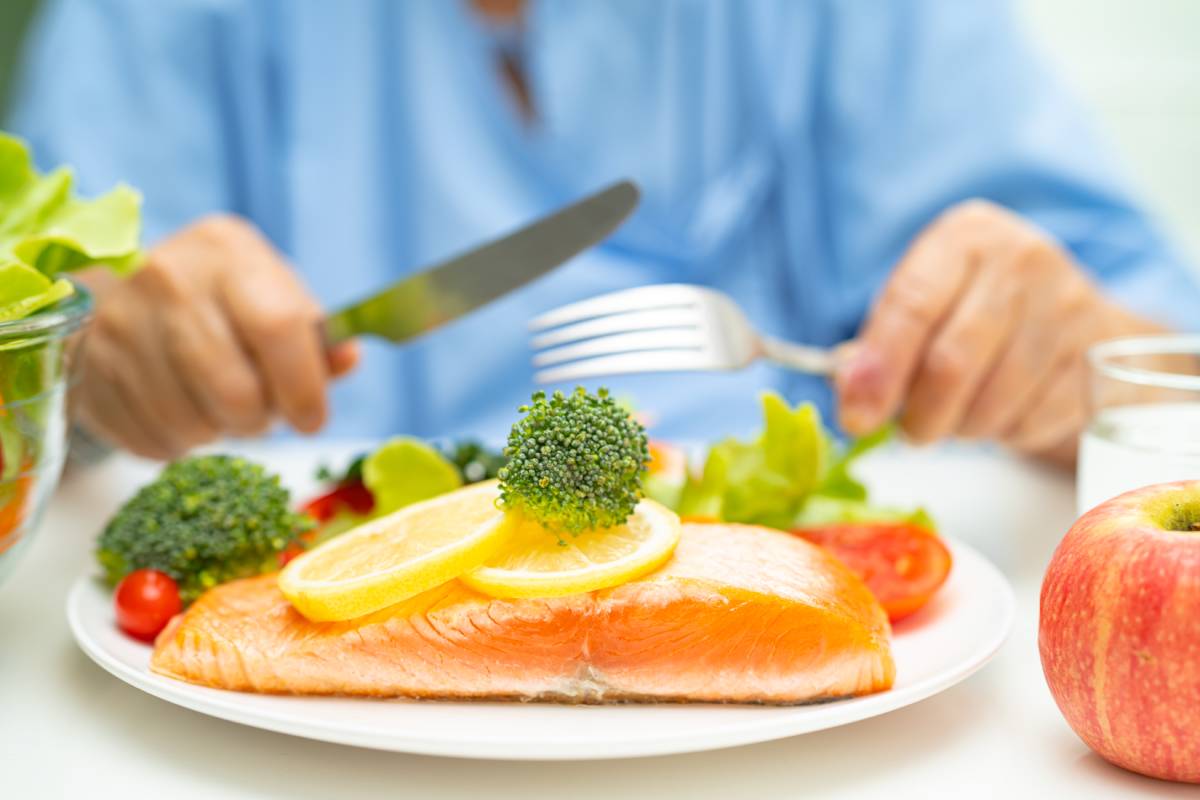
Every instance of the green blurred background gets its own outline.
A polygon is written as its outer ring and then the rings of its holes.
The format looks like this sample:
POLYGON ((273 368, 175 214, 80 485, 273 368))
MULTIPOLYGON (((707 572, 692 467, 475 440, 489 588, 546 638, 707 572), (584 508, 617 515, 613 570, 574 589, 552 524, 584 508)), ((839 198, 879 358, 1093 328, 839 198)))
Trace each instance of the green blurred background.
POLYGON ((20 51, 20 42, 34 7, 38 0, 0 0, 0 113, 7 109, 13 74, 20 51))

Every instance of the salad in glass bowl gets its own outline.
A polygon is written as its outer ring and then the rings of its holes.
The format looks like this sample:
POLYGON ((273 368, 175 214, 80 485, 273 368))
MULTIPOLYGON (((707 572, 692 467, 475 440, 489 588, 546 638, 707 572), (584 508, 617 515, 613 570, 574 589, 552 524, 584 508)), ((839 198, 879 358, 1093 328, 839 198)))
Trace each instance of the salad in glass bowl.
POLYGON ((102 266, 122 273, 133 269, 139 261, 140 195, 122 185, 97 198, 88 201, 74 195, 72 170, 63 167, 42 175, 34 168, 27 144, 0 131, 0 582, 11 572, 19 552, 27 545, 60 475, 64 460, 67 424, 66 402, 83 329, 91 311, 91 297, 63 274, 86 267, 102 266))

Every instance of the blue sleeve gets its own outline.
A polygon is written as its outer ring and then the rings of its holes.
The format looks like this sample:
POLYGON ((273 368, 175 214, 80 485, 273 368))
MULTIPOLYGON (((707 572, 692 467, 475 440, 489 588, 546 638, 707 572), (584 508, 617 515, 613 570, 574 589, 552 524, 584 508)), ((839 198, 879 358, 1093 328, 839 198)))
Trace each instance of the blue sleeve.
MULTIPOLYGON (((1200 299, 1196 276, 1138 205, 1114 168, 1114 157, 1087 122, 1086 115, 1027 44, 1006 0, 902 0, 885 4, 835 0, 828 2, 816 127, 829 212, 828 235, 839 272, 876 289, 915 234, 944 208, 970 197, 986 198, 1024 215, 1063 243, 1119 303, 1150 318, 1180 328, 1197 328, 1195 309, 1200 299)), ((870 290, 845 287, 865 312, 870 290)))
POLYGON ((225 31, 230 27, 226 4, 196 0, 147 3, 136 0, 55 0, 45 8, 33 29, 25 56, 11 129, 31 141, 37 161, 44 168, 64 163, 74 165, 82 193, 95 193, 123 180, 144 192, 145 240, 150 243, 202 214, 217 210, 239 210, 237 156, 232 127, 231 90, 237 65, 230 57, 225 31))

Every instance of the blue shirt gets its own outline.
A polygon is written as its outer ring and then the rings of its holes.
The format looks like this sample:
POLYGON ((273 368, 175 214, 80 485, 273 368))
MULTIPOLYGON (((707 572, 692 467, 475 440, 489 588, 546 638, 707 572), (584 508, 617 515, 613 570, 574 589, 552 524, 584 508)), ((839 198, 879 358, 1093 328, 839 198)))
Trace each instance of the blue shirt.
MULTIPOLYGON (((620 177, 633 177, 645 190, 642 208, 611 240, 535 284, 406 347, 370 344, 362 368, 334 390, 333 435, 503 433, 533 388, 525 320, 551 307, 611 290, 664 281, 707 283, 731 294, 764 331, 799 342, 831 344, 853 335, 874 295, 913 236, 947 205, 977 195, 1022 212, 1059 239, 1123 303, 1154 318, 1187 326, 1200 297, 1185 267, 1130 197, 1082 113, 1024 42, 1006 2, 819 0, 530 0, 523 56, 539 121, 531 128, 522 121, 495 67, 496 40, 462 0, 323 2, 319 0, 58 0, 44 13, 32 40, 13 128, 30 139, 42 164, 74 163, 84 189, 98 190, 122 179, 142 189, 150 243, 209 211, 229 210, 249 217, 288 255, 322 302, 334 307, 428 263, 485 240, 620 177)), ((740 373, 612 378, 606 383, 657 417, 661 434, 705 438, 756 426, 759 389, 830 405, 825 383, 760 365, 740 373)))

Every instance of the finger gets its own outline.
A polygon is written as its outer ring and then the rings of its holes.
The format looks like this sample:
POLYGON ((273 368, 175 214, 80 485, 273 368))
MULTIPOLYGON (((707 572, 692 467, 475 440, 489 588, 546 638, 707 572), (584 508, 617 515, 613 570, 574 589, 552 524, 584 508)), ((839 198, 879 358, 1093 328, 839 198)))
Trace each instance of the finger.
MULTIPOLYGON (((176 443, 186 449, 214 439, 222 432, 231 428, 220 407, 208 400, 208 382, 198 378, 216 357, 226 366, 236 365, 236 361, 220 350, 222 339, 218 331, 204 325, 205 313, 213 308, 212 296, 216 285, 212 277, 212 261, 206 263, 201 257, 210 255, 205 248, 188 243, 195 234, 185 234, 157 248, 147 265, 130 280, 129 286, 136 291, 131 301, 124 302, 120 313, 136 319, 132 329, 125 325, 124 349, 139 356, 136 361, 144 377, 143 396, 148 396, 153 407, 153 418, 169 430, 176 443)), ((233 338, 227 333, 224 340, 233 338)))
POLYGON ((941 222, 935 222, 915 242, 896 268, 871 312, 859 337, 859 345, 839 369, 835 377, 841 423, 849 432, 859 434, 875 429, 894 416, 906 392, 922 353, 962 291, 974 266, 973 261, 960 239, 941 222))
POLYGON ((361 347, 355 339, 337 344, 327 351, 327 362, 329 374, 335 378, 340 378, 352 371, 357 365, 361 358, 361 347))
POLYGON ((156 412, 175 444, 184 451, 213 440, 219 433, 219 427, 188 389, 183 374, 177 371, 167 350, 168 337, 164 334, 146 338, 138 363, 141 371, 139 394, 151 398, 156 412))
POLYGON ((1002 262, 993 261, 980 267, 976 278, 966 290, 920 356, 911 387, 902 403, 901 427, 914 442, 930 442, 950 435, 956 431, 978 389, 1010 335, 1019 288, 1002 262))
POLYGON ((174 447, 181 454, 197 446, 213 441, 219 434, 219 427, 189 393, 168 362, 166 354, 156 348, 153 355, 148 354, 141 362, 143 372, 138 391, 140 395, 154 397, 153 404, 157 418, 161 420, 163 430, 167 432, 174 447))
MULTIPOLYGON (((1047 381, 1056 365, 1062 363, 1064 353, 1070 349, 1069 336, 1063 329, 1063 321, 1050 319, 1041 312, 1025 308, 1014 323, 1014 334, 975 394, 960 426, 960 433, 967 438, 996 439, 1015 426, 1021 413, 1032 406, 1034 396, 1047 381)), ((1036 303, 1036 298, 1028 297, 1029 302, 1036 303)))
POLYGON ((122 301, 103 309, 94 322, 88 349, 88 362, 96 373, 96 381, 111 384, 113 400, 129 410, 135 427, 152 442, 162 457, 168 458, 182 454, 189 444, 183 432, 178 413, 170 406, 171 388, 168 380, 154 373, 158 360, 154 351, 160 336, 152 320, 155 311, 147 303, 122 301))
POLYGON ((117 390, 118 381, 105 360, 106 356, 96 352, 103 349, 103 345, 93 342, 89 347, 90 352, 84 363, 78 413, 80 422, 87 430, 105 442, 145 458, 168 460, 172 455, 170 448, 157 440, 137 417, 129 402, 117 390))
POLYGON ((1063 441, 1077 436, 1087 422, 1086 366, 1082 357, 1074 356, 1058 362, 1048 379, 1035 391, 1030 410, 1021 416, 1003 437, 1005 442, 1018 451, 1035 455, 1060 445, 1063 441))
POLYGON ((87 398, 80 403, 78 415, 80 424, 96 438, 114 447, 144 458, 167 461, 170 457, 169 451, 148 437, 132 417, 132 413, 124 403, 117 399, 112 385, 97 385, 87 389, 87 398))
POLYGON ((997 438, 1012 427, 1020 411, 1029 407, 1035 390, 1045 382, 1057 364, 1074 352, 1081 352, 1080 339, 1095 314, 1096 290, 1085 277, 1067 263, 1065 254, 1049 242, 1034 238, 1021 249, 1009 269, 1018 285, 1025 287, 1015 312, 1021 318, 1013 324, 1013 333, 1003 353, 973 399, 961 426, 963 435, 974 438, 997 438))
POLYGON ((218 306, 206 302, 200 302, 168 322, 168 351, 176 372, 208 417, 214 420, 224 430, 238 436, 261 435, 270 425, 270 407, 266 390, 259 376, 255 362, 243 348, 229 321, 218 306))
POLYGON ((146 359, 125 351, 120 362, 114 366, 119 378, 112 384, 116 398, 131 412, 136 423, 145 435, 159 445, 163 458, 169 460, 186 454, 189 443, 176 426, 172 412, 162 404, 161 400, 155 393, 160 387, 149 388, 145 381, 144 366, 146 359))
POLYGON ((1016 424, 1020 414, 1031 405, 1033 395, 1047 379, 1060 350, 1057 334, 1045 331, 1040 337, 1020 332, 1008 345, 997 361, 991 372, 981 384, 960 426, 961 436, 972 439, 997 439, 1016 424))
POLYGON ((272 265, 249 270, 225 283, 223 296, 238 336, 254 358, 268 394, 277 408, 291 425, 301 432, 313 433, 323 425, 327 412, 325 388, 328 377, 326 358, 317 323, 320 316, 319 308, 287 268, 272 265))

